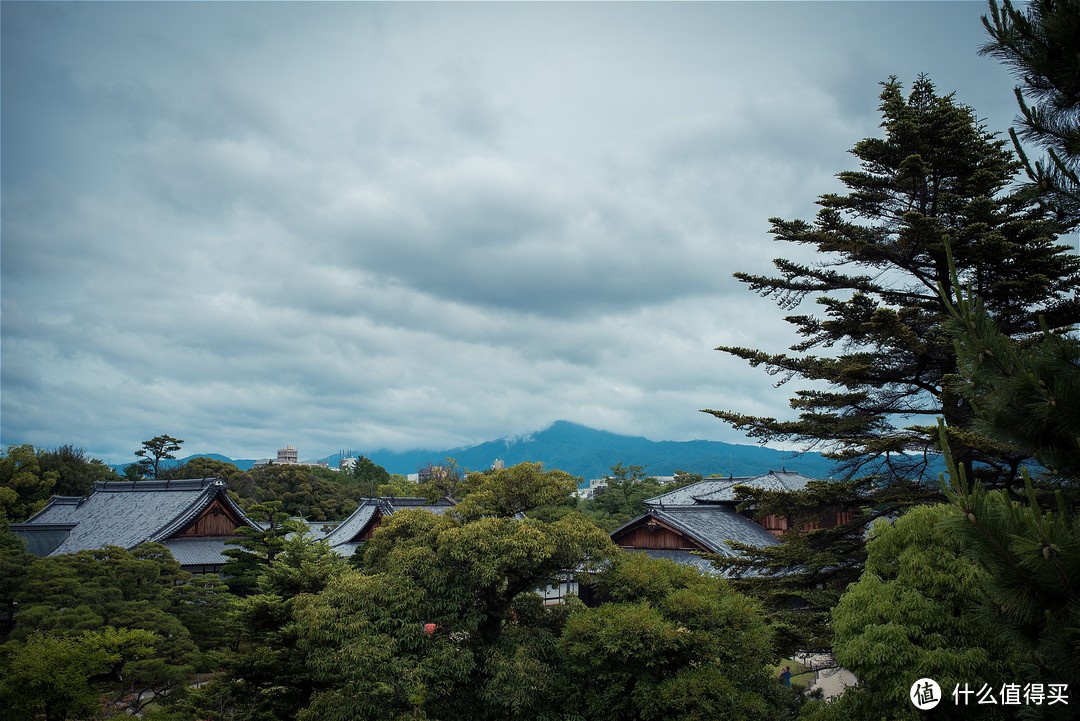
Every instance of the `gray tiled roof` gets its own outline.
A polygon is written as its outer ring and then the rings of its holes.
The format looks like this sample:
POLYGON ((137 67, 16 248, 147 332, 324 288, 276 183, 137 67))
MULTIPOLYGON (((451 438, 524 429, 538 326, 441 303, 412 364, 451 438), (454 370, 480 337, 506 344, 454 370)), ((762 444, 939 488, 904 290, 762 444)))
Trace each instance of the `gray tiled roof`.
POLYGON ((163 542, 177 562, 184 566, 193 565, 220 565, 225 563, 230 559, 222 554, 225 549, 241 547, 225 544, 228 538, 222 537, 195 537, 191 538, 179 538, 167 539, 163 542))
POLYGON ((762 526, 726 507, 710 506, 693 508, 651 509, 649 514, 677 528, 696 540, 712 552, 727 556, 738 555, 728 544, 729 540, 749 545, 762 546, 776 545, 780 542, 762 526))
POLYGON ((452 509, 456 503, 445 498, 433 503, 423 498, 399 497, 362 498, 360 506, 347 518, 339 523, 336 527, 322 537, 334 550, 343 555, 351 556, 358 544, 357 537, 363 532, 378 511, 385 516, 403 510, 421 510, 439 515, 443 514, 452 509))
POLYGON ((733 502, 737 500, 735 492, 736 486, 745 486, 762 490, 791 492, 804 489, 812 479, 796 472, 771 472, 750 478, 737 478, 730 481, 728 486, 720 488, 694 496, 694 500, 701 503, 718 502, 733 502))
POLYGON ((705 480, 668 492, 652 498, 645 500, 646 504, 652 506, 690 506, 695 505, 694 497, 714 492, 731 484, 733 479, 724 478, 705 480))
POLYGON ((715 479, 709 479, 645 500, 646 505, 666 508, 673 506, 690 506, 706 503, 735 502, 737 498, 734 490, 736 486, 746 486, 765 490, 784 491, 794 491, 803 489, 812 479, 796 472, 778 471, 771 471, 756 476, 734 477, 715 479))
POLYGON ((12 524, 19 527, 47 524, 70 524, 74 526, 50 556, 100 548, 109 545, 131 548, 145 541, 163 541, 180 530, 218 497, 245 522, 255 526, 225 493, 225 485, 221 480, 209 478, 172 481, 154 481, 97 483, 88 497, 54 497, 44 509, 30 518, 25 524, 12 524))
POLYGON ((333 530, 322 538, 332 547, 337 547, 352 542, 366 527, 379 509, 378 505, 366 500, 347 518, 343 521, 333 530))

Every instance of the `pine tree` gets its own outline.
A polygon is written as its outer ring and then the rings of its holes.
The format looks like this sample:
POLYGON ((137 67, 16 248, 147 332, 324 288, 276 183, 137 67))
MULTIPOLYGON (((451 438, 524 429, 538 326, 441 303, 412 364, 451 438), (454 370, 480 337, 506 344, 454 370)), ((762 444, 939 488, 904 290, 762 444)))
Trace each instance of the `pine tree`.
POLYGON ((895 77, 884 83, 880 97, 884 137, 864 139, 852 149, 862 168, 838 174, 848 193, 822 195, 816 221, 772 219, 774 238, 814 249, 820 259, 812 265, 781 257, 775 261, 778 277, 736 273, 751 289, 791 310, 812 297, 824 314, 801 313, 787 318, 802 338, 787 354, 727 346, 719 348, 779 376, 780 382, 804 381, 790 402, 799 415, 793 421, 727 411, 706 411, 763 441, 782 441, 824 451, 838 460, 847 480, 842 484, 818 484, 796 494, 744 493, 744 505, 758 515, 781 514, 795 521, 780 545, 764 549, 744 548, 742 558, 717 560, 738 576, 737 587, 761 599, 769 609, 783 650, 827 649, 831 632, 828 614, 847 585, 859 577, 865 556, 864 527, 875 518, 897 515, 916 503, 944 500, 935 480, 939 443, 935 418, 945 417, 956 455, 976 471, 980 483, 1015 485, 1029 452, 1000 438, 985 437, 974 430, 972 401, 955 388, 959 363, 947 328, 948 308, 938 289, 969 284, 985 301, 987 312, 1008 336, 1023 338, 1038 334, 1040 313, 1049 328, 1061 328, 1080 319, 1080 303, 1073 292, 1080 283, 1080 263, 1056 237, 1065 227, 1052 212, 1009 186, 1020 167, 1006 144, 982 127, 973 110, 949 95, 939 96, 930 80, 920 76, 906 97, 895 77), (819 517, 823 508, 854 504, 850 522, 830 528, 800 528, 801 522, 819 517), (956 276, 950 270, 947 243, 954 250, 956 276))
POLYGON ((991 40, 982 46, 980 52, 1000 59, 1012 68, 1024 86, 1014 88, 1021 113, 1019 137, 1013 129, 1010 134, 1031 181, 1026 189, 1054 204, 1063 219, 1074 225, 1080 222, 1080 46, 1080 0, 1037 0, 1026 3, 1023 11, 1019 11, 1007 0, 1000 5, 994 0, 989 0, 990 16, 981 18, 991 40), (1021 138, 1044 147, 1048 154, 1047 159, 1030 163, 1020 143, 1021 138))
MULTIPOLYGON (((996 328, 980 299, 957 289, 950 301, 960 372, 957 388, 973 405, 978 430, 1035 458, 1040 466, 1023 469, 1026 493, 1019 499, 969 481, 967 468, 953 459, 945 442, 948 476, 947 497, 962 512, 951 526, 985 572, 987 580, 983 608, 1018 651, 1018 681, 1039 683, 1046 679, 1076 687, 1080 682, 1080 515, 1077 502, 1080 497, 1080 339, 1075 332, 1052 332, 1046 327, 1035 341, 1020 344, 996 328)), ((1056 718, 1070 717, 1066 711, 1056 718)))
MULTIPOLYGON (((952 283, 944 243, 951 240, 959 281, 973 288, 1004 332, 1015 337, 1039 331, 1035 315, 1040 313, 1052 329, 1080 320, 1080 302, 1072 292, 1080 281, 1080 261, 1056 240, 1063 227, 1050 212, 1007 188, 1020 167, 1006 146, 978 122, 974 110, 957 102, 952 95, 939 96, 930 80, 920 75, 906 99, 895 77, 882 84, 881 107, 885 137, 859 141, 851 152, 862 161, 862 169, 838 174, 849 193, 821 195, 816 221, 771 219, 774 238, 815 249, 821 259, 812 265, 778 257, 779 277, 735 273, 753 290, 790 310, 811 296, 824 310, 823 316, 808 313, 786 317, 803 339, 784 354, 725 345, 719 348, 779 376, 781 385, 797 378, 809 381, 791 400, 797 420, 751 416, 731 411, 706 410, 760 440, 793 442, 822 450, 842 462, 847 476, 876 475, 886 480, 925 478, 937 435, 932 419, 942 415, 950 428, 964 429, 971 423, 971 408, 964 398, 950 392, 947 379, 956 373, 956 356, 944 325, 947 313, 937 287, 952 283)), ((1014 480, 1022 458, 999 446, 968 436, 952 440, 959 458, 985 464, 980 472, 987 483, 1014 480)))

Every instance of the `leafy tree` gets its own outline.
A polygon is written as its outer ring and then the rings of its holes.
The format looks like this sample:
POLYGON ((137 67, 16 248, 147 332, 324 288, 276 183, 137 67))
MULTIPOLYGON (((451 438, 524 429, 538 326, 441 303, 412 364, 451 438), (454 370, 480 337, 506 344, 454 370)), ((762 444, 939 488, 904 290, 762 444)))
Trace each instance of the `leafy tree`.
POLYGON ((829 649, 832 644, 831 612, 848 586, 860 577, 866 556, 865 526, 876 519, 895 515, 905 496, 910 499, 925 498, 925 491, 919 484, 895 482, 887 500, 859 506, 867 495, 868 482, 812 481, 802 491, 786 492, 736 488, 741 508, 750 508, 758 519, 771 514, 788 518, 789 528, 779 545, 762 547, 730 543, 741 554, 734 557, 709 557, 713 564, 728 573, 737 589, 762 602, 769 611, 768 618, 778 650, 785 658, 800 651, 829 649), (854 507, 854 522, 819 528, 822 514, 854 507))
MULTIPOLYGON (((934 505, 914 508, 892 523, 880 519, 872 528, 866 564, 861 578, 846 590, 832 614, 835 631, 834 649, 837 662, 857 675, 860 685, 809 718, 861 719, 874 720, 889 716, 906 706, 911 683, 922 677, 934 678, 943 689, 952 690, 956 684, 982 682, 999 687, 1002 682, 1015 680, 1008 671, 1010 648, 1001 637, 999 629, 981 610, 985 575, 977 563, 967 556, 964 544, 950 529, 950 520, 960 514, 950 505, 934 505)), ((942 704, 935 717, 964 719, 971 709, 942 704)))
POLYGON ((285 549, 289 535, 295 534, 303 535, 309 531, 306 524, 293 518, 281 510, 282 502, 272 501, 250 507, 247 512, 251 518, 261 525, 260 529, 240 526, 237 530, 237 537, 226 542, 233 547, 222 552, 230 559, 222 568, 232 592, 242 595, 253 593, 256 589, 260 579, 274 564, 277 557, 285 549))
POLYGON ((410 481, 404 474, 390 474, 389 480, 377 488, 376 495, 380 497, 417 497, 421 496, 418 482, 410 481))
POLYGON ((46 721, 63 721, 67 719, 96 717, 102 708, 101 691, 109 685, 115 685, 130 664, 151 655, 157 636, 149 631, 107 627, 64 636, 35 632, 21 644, 7 644, 0 651, 3 659, 0 663, 0 696, 6 700, 0 707, 0 719, 23 721, 43 714, 46 721))
POLYGON ((376 496, 380 486, 388 484, 391 480, 390 475, 384 468, 365 456, 360 456, 350 470, 350 480, 358 485, 365 496, 376 496))
POLYGON ((976 414, 973 425, 978 432, 1037 460, 1049 478, 1080 490, 1080 345, 1074 332, 1054 332, 1044 325, 1037 336, 1021 344, 1004 333, 989 314, 983 302, 954 284, 954 297, 949 299, 958 364, 957 391, 967 399, 976 414))
POLYGON ((64 496, 85 496, 91 493, 96 483, 120 480, 119 476, 108 466, 99 459, 88 457, 85 450, 66 444, 54 449, 38 451, 39 463, 43 472, 57 472, 57 482, 52 494, 64 496))
POLYGON ((189 632, 174 612, 178 593, 189 577, 161 544, 143 544, 130 551, 116 547, 33 560, 15 591, 18 608, 10 643, 16 649, 37 634, 47 634, 50 638, 78 640, 81 635, 104 627, 111 627, 122 633, 143 632, 150 634, 149 651, 127 660, 123 676, 116 676, 109 685, 115 702, 122 700, 135 712, 164 694, 183 694, 189 675, 198 663, 198 650, 189 632))
POLYGON ((278 503, 282 513, 311 520, 341 520, 355 509, 364 493, 358 485, 342 484, 337 474, 327 469, 295 465, 272 464, 253 468, 249 471, 234 473, 228 470, 225 479, 231 492, 235 493, 245 510, 257 504, 278 503))
POLYGON ((43 508, 52 494, 59 477, 56 471, 42 471, 39 457, 33 446, 27 444, 16 446, 10 446, 4 455, 0 457, 0 515, 14 522, 21 522, 43 508))
POLYGON ((430 463, 419 471, 419 484, 421 492, 424 496, 433 501, 443 498, 458 498, 465 490, 466 473, 453 458, 447 458, 441 466, 430 463))
POLYGON ((565 706, 595 721, 666 719, 792 719, 799 704, 796 694, 775 680, 769 665, 773 658, 769 632, 759 609, 747 598, 733 591, 723 579, 639 553, 617 555, 610 568, 597 577, 595 592, 599 605, 573 614, 566 623, 559 640, 559 651, 568 671, 565 706))
POLYGON ((285 538, 273 561, 265 566, 255 585, 255 593, 238 601, 225 618, 240 642, 235 649, 219 655, 217 659, 221 673, 205 687, 193 693, 176 706, 193 718, 230 717, 271 721, 294 718, 299 710, 307 704, 315 687, 311 672, 307 668, 307 653, 298 643, 300 629, 295 617, 295 608, 307 595, 320 593, 330 580, 345 570, 349 563, 326 545, 298 533, 285 538))
POLYGON ((298 610, 302 642, 309 650, 309 665, 324 688, 316 692, 301 718, 336 719, 466 718, 485 719, 535 718, 554 709, 560 689, 550 679, 554 671, 556 637, 566 607, 545 609, 533 591, 555 581, 563 572, 607 559, 615 550, 606 534, 579 516, 568 516, 553 523, 512 517, 516 512, 571 492, 574 479, 558 472, 543 472, 531 464, 470 477, 471 491, 453 513, 438 515, 420 511, 400 511, 386 520, 364 550, 362 570, 350 571, 333 578, 322 593, 298 610))
POLYGON ((1080 3, 1076 0, 1036 0, 1024 3, 1023 10, 1017 10, 1009 0, 999 3, 989 0, 990 16, 981 18, 991 39, 979 52, 999 58, 1011 67, 1024 86, 1014 88, 1021 113, 1019 138, 1015 130, 1010 129, 1010 135, 1030 179, 1027 190, 1053 204, 1066 222, 1074 225, 1080 221, 1080 59, 1080 3), (1042 146, 1047 150, 1048 158, 1031 164, 1022 148, 1020 138, 1042 146))
POLYGON ((607 486, 597 490, 596 495, 582 503, 582 512, 593 521, 610 532, 646 511, 645 500, 689 484, 703 480, 701 475, 676 472, 674 482, 670 484, 663 484, 655 478, 646 476, 643 466, 635 465, 624 466, 621 462, 611 467, 611 474, 607 479, 607 486))
POLYGON ((17 608, 17 596, 21 588, 26 574, 26 570, 33 559, 26 551, 22 540, 9 530, 7 522, 0 514, 0 643, 3 643, 14 628, 17 608))
POLYGON ((244 476, 244 471, 232 463, 209 457, 195 457, 176 467, 167 469, 161 469, 159 477, 169 479, 187 479, 216 478, 226 482, 231 488, 240 477, 244 476))
POLYGON ((175 459, 173 452, 179 450, 184 442, 183 440, 166 435, 160 435, 142 443, 142 448, 136 451, 135 455, 140 458, 138 464, 143 474, 155 479, 159 477, 160 465, 163 460, 175 459))

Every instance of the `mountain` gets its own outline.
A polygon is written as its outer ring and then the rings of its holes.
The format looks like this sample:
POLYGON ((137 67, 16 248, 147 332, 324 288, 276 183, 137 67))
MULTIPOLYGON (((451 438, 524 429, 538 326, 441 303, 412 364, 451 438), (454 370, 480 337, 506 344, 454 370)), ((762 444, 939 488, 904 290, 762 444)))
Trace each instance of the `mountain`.
MULTIPOLYGON (((448 457, 454 458, 462 468, 483 471, 499 458, 508 466, 527 461, 542 461, 547 468, 563 470, 586 479, 607 476, 615 463, 645 466, 647 474, 670 477, 677 470, 691 473, 749 475, 785 468, 813 477, 826 478, 833 474, 834 463, 817 453, 797 453, 755 446, 700 440, 680 442, 672 441, 652 441, 643 437, 621 435, 565 421, 557 421, 546 429, 526 435, 490 441, 474 446, 438 451, 374 451, 364 454, 392 473, 410 474, 429 463, 440 464, 448 457)), ((338 457, 332 456, 326 461, 336 463, 338 457)))
MULTIPOLYGON (((362 453, 392 473, 413 474, 428 464, 441 464, 448 458, 454 458, 461 468, 475 471, 490 468, 496 459, 500 459, 508 466, 527 461, 541 461, 550 469, 560 469, 587 480, 609 475, 611 466, 616 464, 644 466, 647 474, 670 477, 678 470, 692 473, 746 476, 783 468, 798 471, 810 477, 829 478, 834 470, 834 463, 817 453, 796 453, 757 446, 700 440, 680 442, 674 441, 652 441, 643 437, 621 435, 566 421, 557 421, 550 426, 534 433, 484 442, 478 445, 444 450, 416 450, 401 452, 379 450, 362 453)), ((169 468, 197 457, 208 457, 232 463, 244 470, 250 469, 256 460, 234 460, 220 454, 197 454, 162 463, 169 468)), ((341 456, 335 454, 319 459, 336 468, 341 456)), ((113 467, 122 473, 123 465, 113 467)))

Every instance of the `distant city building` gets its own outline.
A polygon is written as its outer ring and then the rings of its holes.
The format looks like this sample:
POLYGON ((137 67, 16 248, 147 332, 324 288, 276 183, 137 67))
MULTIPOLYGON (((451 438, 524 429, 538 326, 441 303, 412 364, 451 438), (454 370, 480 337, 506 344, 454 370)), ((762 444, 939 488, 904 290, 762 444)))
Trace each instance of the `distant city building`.
POLYGON ((277 451, 277 464, 298 464, 298 452, 296 448, 290 445, 288 445, 277 451))
POLYGON ((502 459, 496 458, 492 464, 491 469, 494 470, 501 470, 505 468, 505 463, 502 459))

